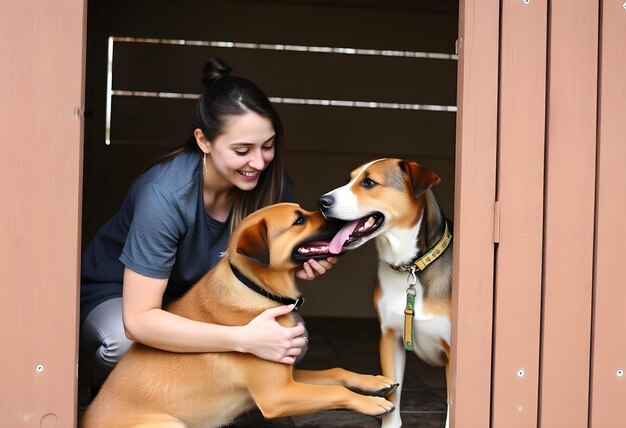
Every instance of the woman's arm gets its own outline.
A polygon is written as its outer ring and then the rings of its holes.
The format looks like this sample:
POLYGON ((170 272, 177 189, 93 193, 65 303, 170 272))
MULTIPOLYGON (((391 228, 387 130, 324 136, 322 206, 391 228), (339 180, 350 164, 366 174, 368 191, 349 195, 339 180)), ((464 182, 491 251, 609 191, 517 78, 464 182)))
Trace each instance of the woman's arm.
POLYGON ((124 272, 123 289, 123 318, 126 335, 132 340, 157 348, 173 352, 213 352, 234 351, 251 353, 265 359, 283 363, 292 364, 306 342, 302 336, 306 330, 302 324, 289 328, 280 325, 274 318, 289 313, 293 306, 282 306, 265 311, 245 326, 225 326, 200 322, 184 318, 161 309, 162 300, 168 279, 157 279, 144 276, 126 267, 124 272))

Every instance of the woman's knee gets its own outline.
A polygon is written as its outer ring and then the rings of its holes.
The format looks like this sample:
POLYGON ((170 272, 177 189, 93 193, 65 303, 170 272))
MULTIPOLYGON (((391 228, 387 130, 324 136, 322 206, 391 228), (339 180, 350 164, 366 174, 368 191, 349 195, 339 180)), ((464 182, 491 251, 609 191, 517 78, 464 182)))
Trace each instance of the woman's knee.
POLYGON ((87 316, 83 324, 81 331, 81 340, 84 339, 86 343, 92 343, 91 347, 95 352, 95 362, 100 365, 111 366, 115 365, 119 360, 127 351, 132 344, 132 341, 126 337, 122 319, 122 311, 121 298, 116 298, 104 302, 94 308, 87 316))

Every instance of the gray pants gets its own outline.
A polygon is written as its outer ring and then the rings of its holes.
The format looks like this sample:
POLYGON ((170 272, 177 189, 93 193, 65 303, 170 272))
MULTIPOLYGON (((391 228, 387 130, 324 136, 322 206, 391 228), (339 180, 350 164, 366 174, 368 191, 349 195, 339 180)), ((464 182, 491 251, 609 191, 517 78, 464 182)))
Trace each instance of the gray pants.
POLYGON ((125 335, 122 317, 122 298, 114 298, 100 304, 90 311, 81 326, 80 335, 79 380, 79 404, 86 404, 90 401, 119 360, 126 352, 132 343, 125 335))
MULTIPOLYGON (((122 297, 108 300, 100 304, 90 311, 82 325, 80 331, 79 383, 79 405, 85 405, 89 403, 120 359, 127 351, 133 342, 126 337, 122 318, 122 297)), ((308 342, 303 348, 301 353, 296 359, 296 363, 300 362, 308 350, 308 342)), ((293 312, 297 322, 304 322, 300 314, 293 312)))

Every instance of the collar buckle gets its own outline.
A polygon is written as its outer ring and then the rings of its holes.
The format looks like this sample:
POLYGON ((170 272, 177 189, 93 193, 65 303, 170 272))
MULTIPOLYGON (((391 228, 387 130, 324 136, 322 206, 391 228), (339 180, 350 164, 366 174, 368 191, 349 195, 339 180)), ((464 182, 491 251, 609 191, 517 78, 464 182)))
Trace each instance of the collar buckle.
POLYGON ((294 303, 294 310, 296 311, 304 304, 305 300, 303 297, 300 297, 296 299, 294 303))

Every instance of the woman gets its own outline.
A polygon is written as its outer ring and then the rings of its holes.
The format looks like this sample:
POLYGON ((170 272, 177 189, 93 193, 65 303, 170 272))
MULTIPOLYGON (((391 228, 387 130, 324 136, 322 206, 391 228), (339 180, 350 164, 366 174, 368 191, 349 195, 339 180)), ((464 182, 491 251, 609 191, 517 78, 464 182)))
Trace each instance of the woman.
MULTIPOLYGON (((291 305, 267 310, 245 326, 223 326, 197 322, 174 315, 163 309, 168 303, 180 296, 216 263, 225 249, 230 231, 248 214, 261 207, 281 201, 285 195, 282 123, 265 94, 249 80, 229 75, 231 69, 218 59, 210 59, 205 66, 203 82, 205 89, 196 106, 196 126, 194 136, 186 146, 166 156, 148 170, 133 184, 118 213, 102 227, 83 254, 81 280, 81 388, 96 390, 133 341, 171 352, 211 352, 234 351, 251 353, 265 359, 292 365, 306 346, 305 327, 300 323, 291 329, 280 326, 274 319, 291 311, 291 305)), ((311 279, 331 268, 336 258, 320 261, 309 260, 297 273, 298 278, 311 279)))

